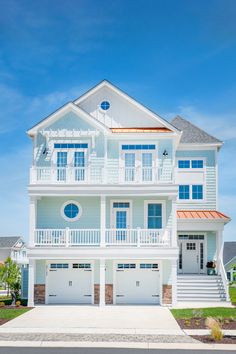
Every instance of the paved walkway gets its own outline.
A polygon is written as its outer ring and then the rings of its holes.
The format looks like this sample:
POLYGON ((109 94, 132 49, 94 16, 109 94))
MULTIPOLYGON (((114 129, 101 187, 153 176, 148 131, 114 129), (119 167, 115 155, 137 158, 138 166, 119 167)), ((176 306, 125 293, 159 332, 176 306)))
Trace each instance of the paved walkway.
POLYGON ((17 318, 1 326, 0 330, 0 334, 5 333, 75 333, 79 334, 86 333, 100 334, 103 333, 130 334, 165 335, 185 335, 167 308, 155 306, 108 306, 101 308, 97 306, 39 306, 17 318))

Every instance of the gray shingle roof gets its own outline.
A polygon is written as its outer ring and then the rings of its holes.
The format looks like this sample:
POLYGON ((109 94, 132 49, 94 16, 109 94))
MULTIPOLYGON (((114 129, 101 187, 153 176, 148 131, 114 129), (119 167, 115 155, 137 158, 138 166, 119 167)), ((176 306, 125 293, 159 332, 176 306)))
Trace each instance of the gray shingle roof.
POLYGON ((236 242, 224 242, 223 257, 223 263, 225 264, 229 262, 232 258, 236 257, 236 242))
POLYGON ((172 120, 171 124, 175 126, 178 129, 182 131, 181 143, 210 143, 222 143, 222 141, 221 141, 207 133, 193 124, 179 116, 177 116, 172 120))
POLYGON ((0 248, 4 247, 9 248, 13 247, 17 241, 21 239, 21 237, 19 236, 11 236, 7 237, 0 237, 0 248))

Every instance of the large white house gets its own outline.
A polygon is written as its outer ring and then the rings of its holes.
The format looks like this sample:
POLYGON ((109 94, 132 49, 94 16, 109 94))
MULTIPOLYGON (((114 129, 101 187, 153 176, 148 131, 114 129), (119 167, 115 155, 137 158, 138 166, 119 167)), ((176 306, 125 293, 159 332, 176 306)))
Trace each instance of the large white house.
POLYGON ((107 81, 103 81, 74 101, 68 103, 27 131, 33 142, 33 164, 30 170, 29 194, 30 198, 30 229, 28 254, 29 260, 29 279, 28 298, 30 307, 37 303, 54 304, 147 304, 174 305, 180 301, 228 301, 227 280, 222 260, 223 232, 224 226, 230 219, 218 210, 218 153, 223 143, 179 116, 170 123, 135 100, 107 81), (217 268, 208 270, 207 262, 214 263, 217 268))

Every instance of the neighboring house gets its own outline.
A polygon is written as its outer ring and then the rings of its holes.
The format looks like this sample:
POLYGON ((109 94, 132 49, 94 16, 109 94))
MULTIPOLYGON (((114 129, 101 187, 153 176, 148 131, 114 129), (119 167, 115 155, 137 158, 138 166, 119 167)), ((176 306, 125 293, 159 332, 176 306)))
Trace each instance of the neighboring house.
POLYGON ((30 198, 29 273, 28 302, 30 307, 37 303, 90 304, 149 304, 174 305, 180 301, 228 301, 227 282, 222 259, 224 226, 230 219, 218 210, 218 153, 223 143, 179 116, 170 123, 145 107, 107 81, 103 81, 75 101, 67 103, 28 131, 33 143, 33 165, 30 170, 29 194, 30 198), (206 264, 210 261, 216 262, 216 276, 207 276, 206 264))
POLYGON ((7 237, 0 237, 0 263, 4 263, 4 262, 9 256, 14 261, 20 265, 23 265, 28 263, 26 247, 24 240, 19 236, 9 236, 7 237))
POLYGON ((223 259, 225 270, 227 275, 227 279, 230 281, 236 281, 236 242, 224 242, 223 259))

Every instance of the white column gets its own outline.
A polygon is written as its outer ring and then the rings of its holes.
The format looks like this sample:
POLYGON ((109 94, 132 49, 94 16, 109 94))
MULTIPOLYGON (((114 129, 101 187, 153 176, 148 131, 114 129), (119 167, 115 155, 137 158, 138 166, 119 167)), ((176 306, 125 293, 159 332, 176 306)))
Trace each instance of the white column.
POLYGON ((34 292, 35 274, 35 260, 30 258, 29 261, 28 278, 28 305, 29 307, 33 307, 34 305, 34 292))
POLYGON ((101 197, 100 214, 100 223, 101 241, 100 246, 103 247, 105 247, 105 240, 106 222, 106 198, 103 194, 101 197))
POLYGON ((32 197, 31 195, 30 199, 29 212, 29 247, 35 246, 34 245, 35 241, 34 239, 34 235, 36 227, 36 223, 37 207, 37 197, 32 197))
POLYGON ((222 260, 223 254, 223 230, 218 230, 220 231, 217 231, 217 259, 216 258, 217 264, 217 272, 221 271, 220 270, 220 265, 219 267, 220 262, 219 262, 221 258, 222 260))
POLYGON ((175 306, 177 303, 177 260, 173 260, 171 261, 172 269, 171 273, 172 285, 172 306, 175 306))
POLYGON ((177 247, 177 208, 176 199, 173 199, 172 202, 172 227, 171 242, 171 246, 173 247, 177 247))
POLYGON ((105 261, 104 259, 100 259, 100 300, 99 305, 101 306, 105 306, 105 261))

